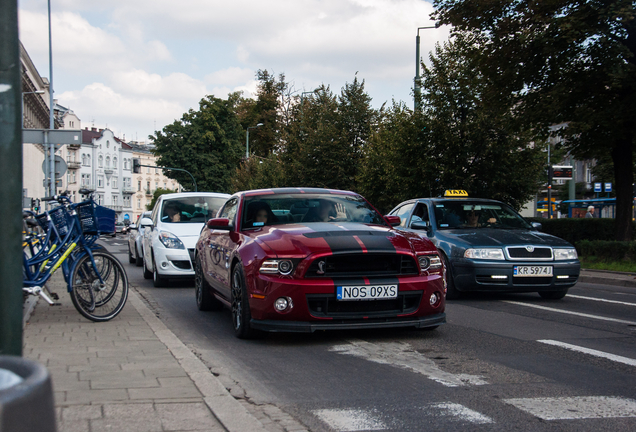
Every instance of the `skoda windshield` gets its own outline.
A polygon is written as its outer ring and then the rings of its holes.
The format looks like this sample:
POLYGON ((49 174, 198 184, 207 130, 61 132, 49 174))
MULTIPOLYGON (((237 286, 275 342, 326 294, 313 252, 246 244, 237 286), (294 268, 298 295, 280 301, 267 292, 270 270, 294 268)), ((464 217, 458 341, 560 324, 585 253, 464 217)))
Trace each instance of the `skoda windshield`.
POLYGON ((276 194, 253 196, 246 198, 243 211, 242 224, 243 229, 248 229, 266 226, 296 223, 308 224, 315 223, 355 222, 370 224, 386 225, 385 219, 360 196, 350 195, 297 193, 299 194, 276 194))
POLYGON ((468 229, 491 228, 518 229, 532 229, 531 225, 520 216, 511 208, 503 203, 463 200, 448 200, 435 203, 435 218, 438 229, 468 229))

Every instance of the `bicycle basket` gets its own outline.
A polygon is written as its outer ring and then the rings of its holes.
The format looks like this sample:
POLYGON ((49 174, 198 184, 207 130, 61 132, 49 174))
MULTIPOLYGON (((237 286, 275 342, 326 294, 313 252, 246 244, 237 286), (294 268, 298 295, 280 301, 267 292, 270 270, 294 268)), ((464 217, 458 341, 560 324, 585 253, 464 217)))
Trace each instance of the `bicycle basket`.
POLYGON ((103 206, 95 205, 91 201, 87 202, 79 203, 76 208, 80 221, 83 234, 90 234, 111 233, 115 232, 116 212, 113 210, 103 206))
POLYGON ((69 230, 69 217, 65 208, 60 206, 49 211, 48 213, 52 221, 57 232, 60 237, 64 237, 68 234, 69 230))
POLYGON ((43 213, 36 215, 35 218, 38 224, 42 229, 45 233, 48 232, 49 226, 47 215, 47 213, 43 213))

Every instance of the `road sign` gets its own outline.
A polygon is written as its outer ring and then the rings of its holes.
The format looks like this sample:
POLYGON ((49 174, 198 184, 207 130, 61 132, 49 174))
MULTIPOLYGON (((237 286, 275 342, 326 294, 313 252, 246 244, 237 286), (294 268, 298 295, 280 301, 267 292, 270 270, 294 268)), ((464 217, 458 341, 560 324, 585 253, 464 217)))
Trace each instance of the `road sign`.
POLYGON ((594 183, 594 192, 602 192, 602 183, 598 182, 596 183, 594 183))
POLYGON ((611 192, 612 190, 612 183, 605 183, 604 186, 605 192, 611 192))
POLYGON ((572 166, 553 166, 552 168, 553 170, 552 175, 554 179, 569 180, 573 179, 572 178, 573 168, 572 166))
POLYGON ((129 214, 124 214, 124 220, 129 220, 130 218, 129 214))
MULTIPOLYGON (((58 180, 59 179, 65 174, 67 169, 67 165, 63 158, 59 156, 55 156, 55 176, 58 180)), ((42 164, 42 169, 45 174, 46 174, 47 170, 47 161, 45 160, 42 164)))
MULTIPOLYGON (((50 143, 59 145, 64 144, 75 144, 80 145, 82 142, 82 130, 65 130, 57 129, 55 130, 48 130, 48 142, 50 143)), ((44 144, 44 134, 47 129, 22 129, 22 143, 40 144, 44 144)))

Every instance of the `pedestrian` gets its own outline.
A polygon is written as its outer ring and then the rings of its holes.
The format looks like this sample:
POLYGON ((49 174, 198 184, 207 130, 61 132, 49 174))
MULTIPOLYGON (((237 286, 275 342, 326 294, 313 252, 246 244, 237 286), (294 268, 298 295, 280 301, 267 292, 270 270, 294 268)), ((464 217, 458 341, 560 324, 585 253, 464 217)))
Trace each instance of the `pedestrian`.
POLYGON ((585 218, 592 218, 596 217, 594 215, 595 210, 594 206, 590 205, 589 207, 588 205, 586 216, 585 214, 585 218))

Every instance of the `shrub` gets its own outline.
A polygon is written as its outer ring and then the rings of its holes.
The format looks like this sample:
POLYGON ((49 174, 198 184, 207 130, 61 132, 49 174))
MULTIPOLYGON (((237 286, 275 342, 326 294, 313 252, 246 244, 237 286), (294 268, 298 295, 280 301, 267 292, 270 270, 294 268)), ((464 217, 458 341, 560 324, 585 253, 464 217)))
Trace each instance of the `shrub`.
POLYGON ((595 240, 597 241, 582 240, 575 244, 578 253, 580 257, 595 257, 599 261, 633 261, 636 256, 636 242, 628 241, 617 241, 595 240))
MULTIPOLYGON (((591 218, 569 219, 571 218, 555 219, 528 218, 529 221, 542 223, 542 227, 541 231, 561 238, 575 245, 582 240, 587 240, 591 241, 602 240, 609 241, 615 239, 615 220, 610 218, 591 218)), ((632 237, 635 238, 636 226, 632 222, 632 237)))

